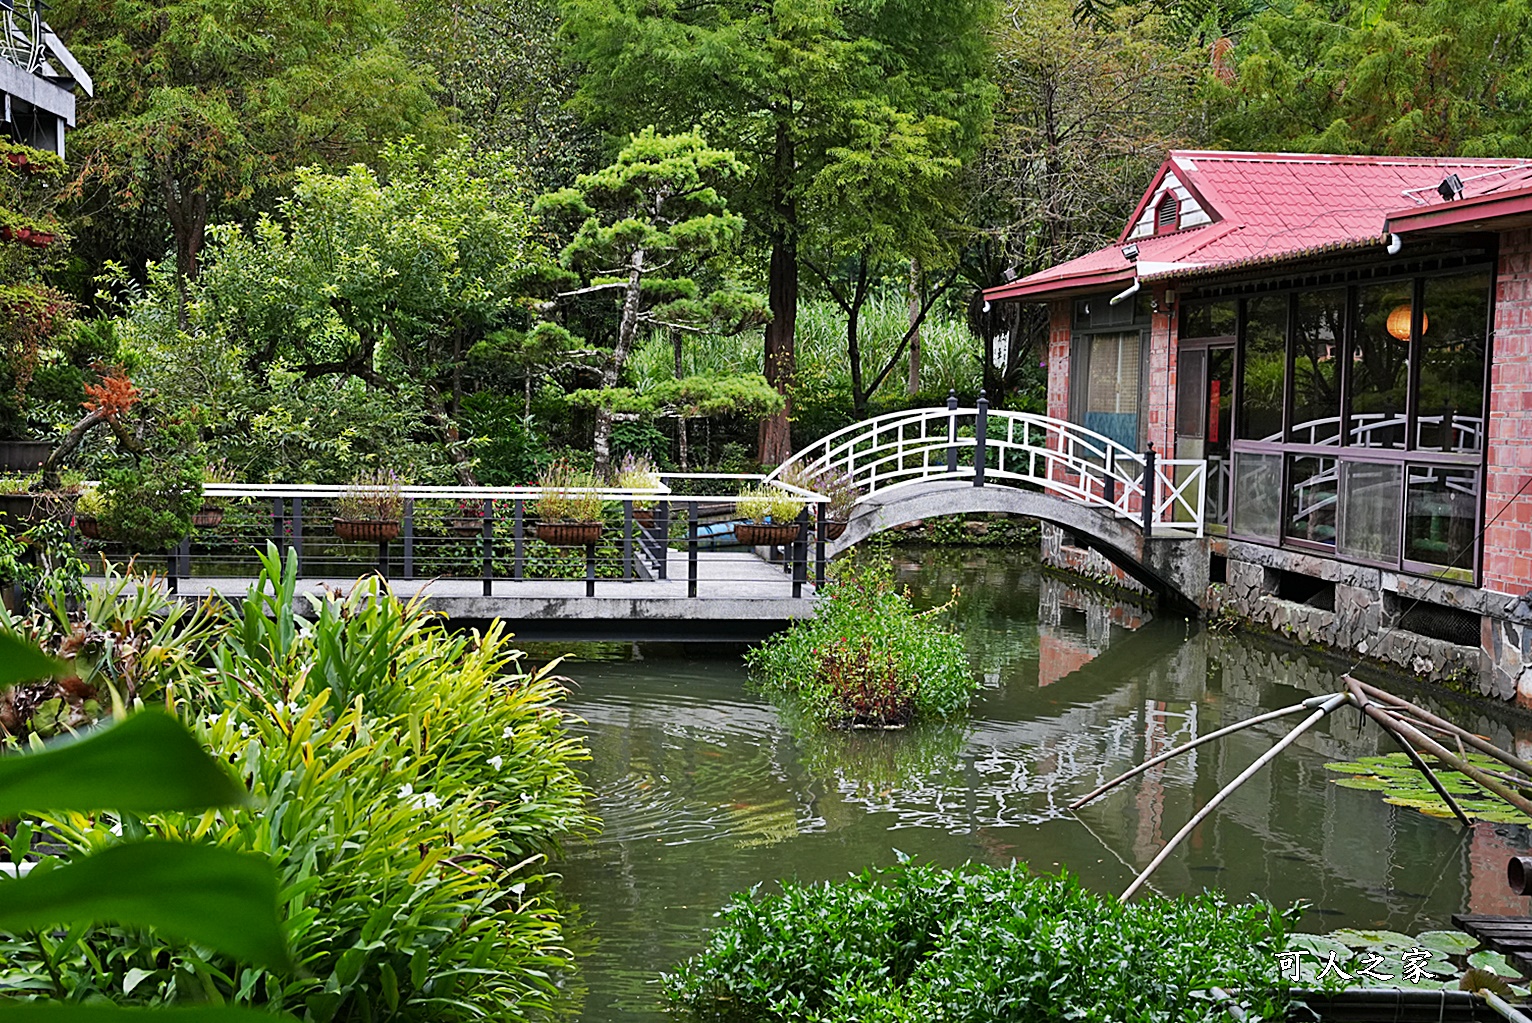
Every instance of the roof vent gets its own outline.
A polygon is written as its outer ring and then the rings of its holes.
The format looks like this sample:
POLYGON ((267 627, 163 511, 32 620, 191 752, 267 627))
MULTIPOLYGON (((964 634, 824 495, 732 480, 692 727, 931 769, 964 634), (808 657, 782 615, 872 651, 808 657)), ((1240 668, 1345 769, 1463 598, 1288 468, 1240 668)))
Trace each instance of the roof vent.
POLYGON ((1179 227, 1180 201, 1175 195, 1167 192, 1157 206, 1155 217, 1155 233, 1166 233, 1174 231, 1179 227))

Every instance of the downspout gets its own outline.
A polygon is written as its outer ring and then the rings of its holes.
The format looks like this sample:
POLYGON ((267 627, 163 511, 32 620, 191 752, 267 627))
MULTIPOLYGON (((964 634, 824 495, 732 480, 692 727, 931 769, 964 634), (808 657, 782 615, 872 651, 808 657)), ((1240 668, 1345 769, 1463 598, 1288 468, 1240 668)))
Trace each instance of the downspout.
POLYGON ((1136 294, 1141 289, 1141 282, 1136 276, 1133 283, 1126 289, 1109 300, 1109 305, 1115 306, 1126 300, 1136 294))

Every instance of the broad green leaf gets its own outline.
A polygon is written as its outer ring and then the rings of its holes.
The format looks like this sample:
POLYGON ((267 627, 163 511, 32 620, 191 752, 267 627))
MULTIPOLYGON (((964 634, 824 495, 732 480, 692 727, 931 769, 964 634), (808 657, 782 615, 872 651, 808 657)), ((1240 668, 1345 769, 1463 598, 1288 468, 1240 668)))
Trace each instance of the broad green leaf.
POLYGON ((7 631, 0 631, 0 688, 20 682, 48 678, 67 672, 67 668, 61 663, 47 656, 36 646, 7 631))
POLYGON ((1421 933, 1416 939, 1420 946, 1429 950, 1450 955, 1462 955, 1468 953, 1478 946, 1478 939, 1459 931, 1447 930, 1435 930, 1421 933))
POLYGON ((1498 952, 1485 950, 1470 955, 1467 960, 1470 967, 1488 971, 1503 977, 1516 978, 1520 977, 1520 972, 1510 964, 1504 955, 1498 952))
POLYGON ((242 802, 245 792, 178 721, 161 711, 143 710, 117 724, 93 732, 80 739, 53 743, 42 752, 0 757, 0 819, 13 818, 26 811, 91 811, 105 809, 143 813, 199 809, 242 802))
POLYGON ((10 1023, 278 1023, 293 1017, 241 1008, 205 1006, 182 1008, 118 1008, 107 1005, 88 1005, 54 1002, 0 1000, 0 1019, 10 1023))
POLYGON ((22 878, 0 884, 0 929, 16 933, 65 924, 108 921, 150 928, 171 937, 207 945, 249 963, 284 969, 288 964, 288 954, 277 910, 277 889, 274 871, 263 859, 205 845, 158 841, 122 844, 51 870, 35 871, 22 878))

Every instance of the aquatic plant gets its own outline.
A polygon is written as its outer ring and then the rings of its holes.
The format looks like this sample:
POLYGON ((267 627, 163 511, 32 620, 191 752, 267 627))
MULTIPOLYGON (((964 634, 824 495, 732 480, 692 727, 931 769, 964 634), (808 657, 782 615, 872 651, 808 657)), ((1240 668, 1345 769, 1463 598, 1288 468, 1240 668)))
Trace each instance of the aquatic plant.
POLYGON ((978 684, 960 638, 933 613, 917 613, 907 595, 894 587, 891 565, 885 556, 838 564, 817 605, 815 618, 797 622, 751 650, 745 657, 757 684, 798 704, 804 712, 836 728, 901 726, 918 716, 945 717, 964 711, 978 684))
MULTIPOLYGON (((1434 817, 1452 818, 1453 813, 1402 751, 1385 755, 1360 757, 1353 761, 1326 763, 1326 769, 1347 776, 1331 780, 1338 786, 1383 793, 1385 802, 1410 808, 1434 817)), ((1436 758, 1426 754, 1425 759, 1463 811, 1469 818, 1497 823, 1530 824, 1527 816, 1501 799, 1487 792, 1472 780, 1436 758)), ((1462 757, 1471 765, 1490 772, 1502 773, 1506 769, 1500 761, 1478 752, 1465 752, 1462 757)))
POLYGON ((1126 903, 1088 891, 1072 875, 1034 876, 1024 866, 941 869, 903 861, 894 868, 867 871, 835 884, 785 883, 780 894, 741 893, 733 897, 704 948, 663 981, 670 1004, 693 1018, 739 1021, 813 1020, 891 1023, 1089 1020, 1122 1022, 1227 1020, 1226 1004, 1208 994, 1216 986, 1230 992, 1249 1018, 1283 1018, 1287 988, 1275 969, 1276 953, 1285 948, 1290 916, 1261 901, 1237 906, 1214 894, 1126 903))
POLYGON ((1432 930, 1413 935, 1386 929, 1344 928, 1324 934, 1290 933, 1287 946, 1289 956, 1279 965, 1296 986, 1337 991, 1350 987, 1392 986, 1433 990, 1474 990, 1485 987, 1505 997, 1525 997, 1529 990, 1520 983, 1520 973, 1501 953, 1482 949, 1477 938, 1456 930, 1432 930))

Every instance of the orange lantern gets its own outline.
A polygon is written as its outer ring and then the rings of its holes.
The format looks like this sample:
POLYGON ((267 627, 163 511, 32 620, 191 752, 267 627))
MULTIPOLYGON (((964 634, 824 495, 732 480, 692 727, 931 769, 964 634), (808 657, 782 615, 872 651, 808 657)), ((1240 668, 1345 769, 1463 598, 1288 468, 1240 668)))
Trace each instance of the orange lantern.
MULTIPOLYGON (((1409 341, 1411 329, 1412 308, 1409 302, 1398 306, 1391 311, 1386 320, 1386 330, 1395 338, 1402 341, 1409 341)), ((1429 328, 1429 318, 1423 314, 1421 328, 1422 335, 1429 328)))

